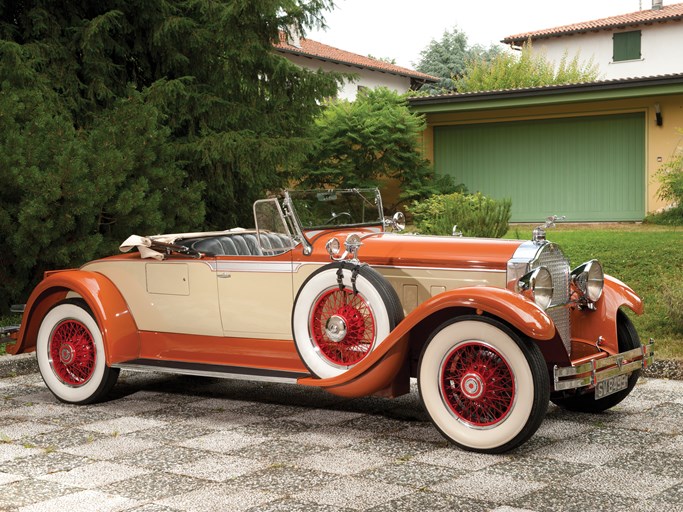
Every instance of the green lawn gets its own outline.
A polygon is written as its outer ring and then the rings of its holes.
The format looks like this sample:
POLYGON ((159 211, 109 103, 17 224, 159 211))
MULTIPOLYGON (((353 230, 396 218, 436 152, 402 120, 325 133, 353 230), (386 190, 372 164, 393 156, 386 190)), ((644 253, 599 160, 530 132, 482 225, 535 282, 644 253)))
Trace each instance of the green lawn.
MULTIPOLYGON (((644 299, 645 313, 639 317, 631 316, 643 342, 652 337, 657 343, 657 355, 662 358, 683 359, 683 332, 677 332, 669 315, 661 292, 664 286, 675 287, 680 291, 683 286, 683 227, 674 227, 637 224, 600 224, 564 225, 558 224, 556 228, 547 229, 547 240, 558 243, 569 258, 573 267, 589 259, 596 258, 600 260, 606 273, 616 277, 630 286, 644 299)), ((533 225, 512 225, 505 238, 530 239, 533 225)))

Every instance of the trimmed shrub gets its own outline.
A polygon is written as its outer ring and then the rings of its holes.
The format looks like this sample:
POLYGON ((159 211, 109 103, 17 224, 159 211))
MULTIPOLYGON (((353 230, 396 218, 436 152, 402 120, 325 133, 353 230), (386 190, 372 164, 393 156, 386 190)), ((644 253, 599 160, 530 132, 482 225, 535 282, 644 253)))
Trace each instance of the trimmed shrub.
POLYGON ((497 200, 488 198, 479 192, 475 194, 466 194, 456 193, 444 195, 434 195, 423 201, 414 201, 412 205, 408 210, 418 231, 423 234, 446 235, 451 235, 455 224, 464 236, 499 238, 506 234, 511 214, 511 199, 497 200))

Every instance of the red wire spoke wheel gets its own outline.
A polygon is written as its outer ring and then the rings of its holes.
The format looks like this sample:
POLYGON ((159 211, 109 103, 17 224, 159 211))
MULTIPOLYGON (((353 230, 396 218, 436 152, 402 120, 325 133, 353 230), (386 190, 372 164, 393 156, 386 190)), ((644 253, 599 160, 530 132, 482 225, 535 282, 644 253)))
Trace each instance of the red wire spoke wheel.
POLYGON ((327 378, 339 376, 353 366, 363 362, 380 345, 403 318, 403 311, 399 298, 391 285, 379 272, 368 266, 345 262, 337 262, 320 267, 302 283, 295 300, 292 315, 292 331, 296 349, 303 363, 313 376, 327 378))
POLYGON ((106 365, 104 341, 100 327, 86 302, 78 297, 59 302, 42 317, 36 341, 36 354, 40 373, 49 390, 62 402, 73 404, 89 404, 104 399, 116 382, 120 370, 106 365))
POLYGON ((504 357, 493 348, 478 342, 461 344, 449 353, 444 360, 441 373, 441 394, 451 410, 459 419, 474 427, 484 428, 492 426, 504 420, 510 412, 514 401, 515 389, 514 377, 510 368, 504 357))
POLYGON ((546 363, 537 344, 498 320, 480 315, 462 315, 443 323, 434 330, 424 346, 418 363, 417 378, 421 401, 435 426, 449 441, 464 449, 484 453, 502 453, 519 446, 531 437, 541 424, 548 407, 550 388, 550 380, 546 363))
POLYGON ((318 298, 311 311, 310 328, 312 335, 312 340, 317 346, 321 352, 331 363, 342 366, 349 366, 357 363, 367 356, 372 350, 375 338, 375 320, 372 310, 361 295, 352 293, 352 290, 336 288, 325 292, 318 298))
POLYGON ((86 326, 78 320, 70 319, 63 321, 57 325, 50 336, 49 345, 49 350, 52 366, 59 379, 66 384, 76 386, 84 384, 92 377, 96 361, 96 351, 92 335, 86 326))

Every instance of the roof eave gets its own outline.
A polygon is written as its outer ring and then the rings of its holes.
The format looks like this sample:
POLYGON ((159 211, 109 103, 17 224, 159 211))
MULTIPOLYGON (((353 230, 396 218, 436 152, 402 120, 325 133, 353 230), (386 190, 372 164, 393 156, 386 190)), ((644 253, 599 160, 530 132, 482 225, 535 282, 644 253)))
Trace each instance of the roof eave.
POLYGON ((422 113, 434 112, 480 110, 580 102, 639 97, 656 95, 683 94, 683 74, 612 81, 574 84, 527 89, 510 90, 409 98, 409 105, 415 110, 422 113))
POLYGON ((679 21, 683 20, 683 15, 671 15, 673 16, 658 19, 637 21, 624 23, 615 23, 602 26, 577 28, 573 30, 559 31, 542 34, 532 34, 534 33, 523 34, 518 37, 507 37, 499 42, 506 44, 523 44, 530 39, 532 40, 547 39, 565 36, 569 36, 582 33, 606 31, 623 28, 635 27, 643 25, 650 25, 656 23, 662 23, 670 21, 679 21))
POLYGON ((367 69, 392 75, 421 80, 427 83, 434 83, 438 82, 438 78, 427 75, 419 74, 402 73, 378 67, 370 66, 317 55, 302 51, 279 47, 275 47, 276 51, 317 60, 363 69, 367 69))

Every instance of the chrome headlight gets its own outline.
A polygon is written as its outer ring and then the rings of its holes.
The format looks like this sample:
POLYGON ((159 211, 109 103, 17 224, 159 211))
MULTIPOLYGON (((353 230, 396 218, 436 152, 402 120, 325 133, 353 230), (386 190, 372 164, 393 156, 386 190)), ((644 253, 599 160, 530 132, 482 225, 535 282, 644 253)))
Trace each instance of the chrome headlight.
POLYGON ((594 303, 599 300, 603 291, 604 281, 604 273, 601 265, 598 260, 590 260, 575 268, 571 273, 571 277, 572 283, 580 293, 594 303))
POLYGON ((341 254, 341 243, 336 237, 330 238, 326 244, 326 250, 331 258, 336 261, 339 261, 348 259, 353 262, 357 260, 357 254, 359 249, 362 244, 361 237, 357 234, 354 233, 347 236, 344 242, 345 251, 341 254))
POLYGON ((516 287, 517 291, 531 298, 540 307, 545 310, 549 307, 552 301, 554 288, 551 273, 546 267, 539 267, 521 277, 517 283, 516 287))

